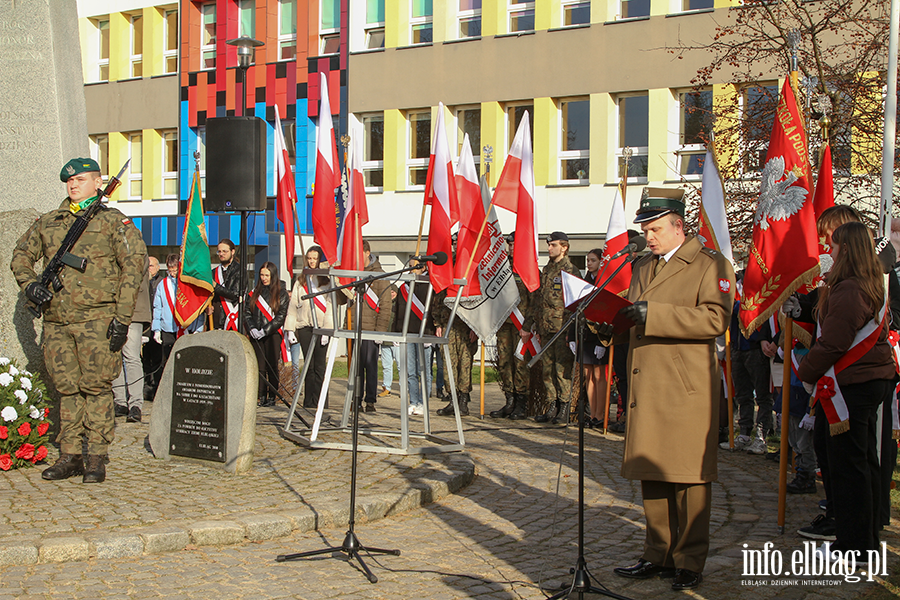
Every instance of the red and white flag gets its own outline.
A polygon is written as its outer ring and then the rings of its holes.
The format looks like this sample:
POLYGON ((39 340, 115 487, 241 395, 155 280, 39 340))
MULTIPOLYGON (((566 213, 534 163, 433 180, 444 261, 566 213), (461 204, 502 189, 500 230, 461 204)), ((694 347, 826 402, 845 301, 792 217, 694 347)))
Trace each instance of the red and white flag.
POLYGON ((434 262, 428 270, 432 286, 437 294, 452 284, 454 268, 450 258, 453 254, 451 228, 459 219, 459 210, 455 180, 446 137, 443 118, 444 108, 443 104, 439 102, 437 120, 433 137, 426 182, 424 203, 431 206, 430 221, 426 254, 444 252, 449 259, 442 266, 434 262))
MULTIPOLYGON (((624 203, 619 194, 621 189, 617 188, 612 207, 606 235, 606 243, 604 249, 604 262, 607 257, 612 256, 624 249, 629 242, 624 207, 624 203)), ((608 284, 605 289, 615 294, 622 295, 628 290, 632 275, 632 270, 628 253, 611 261, 605 267, 603 281, 599 278, 594 285, 599 285, 613 274, 620 265, 626 263, 622 268, 608 284)))
POLYGON ((294 178, 284 137, 277 102, 275 108, 275 121, 274 144, 275 164, 277 217, 283 224, 285 235, 285 244, 286 258, 285 267, 287 271, 291 272, 293 265, 295 234, 295 207, 297 199, 294 178))
MULTIPOLYGON (((361 170, 362 162, 362 130, 351 132, 349 165, 350 173, 348 180, 348 192, 345 201, 344 217, 338 240, 337 254, 340 268, 344 270, 364 270, 365 266, 362 255, 362 234, 361 229, 368 221, 368 215, 363 174, 361 170)), ((348 278, 340 278, 343 283, 350 282, 348 278)))
POLYGON ((339 256, 337 252, 337 230, 335 204, 335 190, 342 184, 338 163, 337 147, 335 142, 332 118, 328 92, 328 83, 325 73, 319 72, 320 83, 319 87, 320 101, 316 139, 317 156, 312 211, 312 220, 314 240, 322 249, 327 259, 333 263, 337 262, 339 256))
POLYGON ((513 269, 521 278, 527 289, 532 292, 540 286, 540 275, 538 267, 538 230, 534 199, 535 189, 529 115, 526 111, 521 120, 493 196, 493 204, 516 213, 516 241, 514 246, 513 269))
POLYGON ((491 243, 490 235, 483 233, 477 249, 475 245, 479 232, 485 222, 485 210, 468 135, 466 133, 455 176, 459 211, 461 216, 458 237, 454 278, 467 278, 467 283, 463 291, 463 296, 475 296, 482 294, 480 280, 477 274, 478 265, 491 243), (473 269, 468 269, 471 261, 473 269))
POLYGON ((699 213, 698 236, 703 245, 719 252, 734 264, 732 247, 726 212, 724 186, 718 167, 714 151, 714 140, 711 132, 703 165, 701 197, 701 203, 699 213))
POLYGON ((761 174, 760 195, 756 213, 741 302, 740 320, 743 332, 747 337, 760 326, 794 291, 807 284, 819 273, 818 244, 813 203, 810 196, 809 167, 806 138, 801 116, 788 78, 784 84, 776 111, 766 162, 761 174))
MULTIPOLYGON (((826 142, 822 155, 813 199, 813 203, 816 220, 827 209, 835 205, 834 199, 833 170, 830 144, 826 142)), ((826 254, 830 255, 831 251, 830 244, 832 240, 823 238, 818 238, 819 250, 820 255, 826 254)))

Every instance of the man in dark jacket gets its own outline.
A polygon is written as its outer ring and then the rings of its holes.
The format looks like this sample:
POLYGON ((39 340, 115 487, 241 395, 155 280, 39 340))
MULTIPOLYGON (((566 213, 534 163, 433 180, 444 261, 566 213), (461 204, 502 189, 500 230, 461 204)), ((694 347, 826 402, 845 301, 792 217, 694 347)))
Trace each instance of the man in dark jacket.
POLYGON ((213 279, 215 283, 214 294, 210 307, 213 318, 213 328, 237 331, 239 309, 238 304, 240 296, 240 280, 241 266, 235 255, 235 244, 227 238, 220 241, 217 247, 217 254, 220 264, 213 271, 213 279))

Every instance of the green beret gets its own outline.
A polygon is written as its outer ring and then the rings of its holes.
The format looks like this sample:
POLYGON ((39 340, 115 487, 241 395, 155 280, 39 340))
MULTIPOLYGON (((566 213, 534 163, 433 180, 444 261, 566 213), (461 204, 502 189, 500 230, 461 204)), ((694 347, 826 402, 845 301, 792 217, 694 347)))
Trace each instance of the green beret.
POLYGON ((673 212, 684 218, 685 204, 683 200, 684 190, 679 188, 655 188, 645 187, 642 191, 640 204, 634 223, 642 223, 652 221, 666 214, 673 212))
POLYGON ((60 173, 60 179, 62 182, 66 182, 73 176, 85 172, 100 172, 100 168, 97 162, 90 158, 73 158, 64 165, 60 173))

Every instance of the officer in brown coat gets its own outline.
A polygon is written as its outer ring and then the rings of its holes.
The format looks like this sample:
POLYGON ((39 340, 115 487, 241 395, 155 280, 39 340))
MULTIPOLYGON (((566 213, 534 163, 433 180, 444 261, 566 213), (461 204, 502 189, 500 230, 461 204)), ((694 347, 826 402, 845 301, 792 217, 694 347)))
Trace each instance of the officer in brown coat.
POLYGON ((629 409, 622 469, 624 478, 640 480, 647 526, 643 556, 636 565, 614 569, 619 576, 643 579, 655 576, 674 577, 673 590, 692 589, 700 584, 708 551, 711 502, 711 482, 717 478, 718 390, 720 383, 714 341, 728 328, 734 299, 735 277, 730 263, 720 254, 704 247, 696 237, 685 236, 683 190, 645 188, 635 222, 641 225, 651 253, 635 262, 627 299, 634 303, 623 311, 636 323, 629 331, 629 409))

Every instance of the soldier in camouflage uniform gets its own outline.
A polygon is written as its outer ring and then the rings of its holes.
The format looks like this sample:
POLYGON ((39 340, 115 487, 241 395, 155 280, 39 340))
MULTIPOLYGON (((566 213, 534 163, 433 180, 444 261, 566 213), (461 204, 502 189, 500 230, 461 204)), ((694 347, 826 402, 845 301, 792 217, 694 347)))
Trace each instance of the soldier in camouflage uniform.
POLYGON ((29 300, 44 307, 44 358, 47 369, 60 395, 60 459, 41 474, 44 479, 55 480, 83 474, 83 483, 103 482, 108 448, 114 437, 114 414, 112 382, 122 369, 121 349, 125 342, 143 275, 146 248, 139 232, 129 218, 116 209, 103 207, 94 217, 70 253, 87 260, 85 273, 65 266, 58 276, 63 287, 55 293, 42 284, 33 266, 42 258, 48 262, 56 253, 79 213, 94 201, 102 184, 99 164, 90 159, 77 158, 67 162, 59 177, 66 184, 68 195, 58 209, 42 215, 19 240, 13 252, 11 268, 17 281, 29 300), (87 457, 82 459, 82 437, 87 439, 87 457))
MULTIPOLYGON (((565 271, 576 276, 580 275, 568 257, 569 242, 567 234, 560 232, 552 232, 548 238, 548 252, 550 260, 541 273, 540 287, 534 294, 531 306, 533 319, 542 344, 546 343, 563 325, 565 309, 562 288, 562 272, 565 271)), ((566 420, 569 406, 574 355, 566 343, 566 335, 558 338, 551 347, 544 346, 544 353, 542 357, 543 377, 549 400, 555 397, 546 413, 536 416, 535 421, 541 423, 550 421, 555 424, 566 420), (564 405, 566 410, 562 411, 564 405)), ((522 337, 527 340, 531 336, 523 329, 522 337)))
MULTIPOLYGON (((497 353, 497 367, 500 374, 502 388, 506 397, 505 406, 490 413, 491 418, 509 418, 515 420, 525 419, 526 415, 530 378, 530 369, 527 364, 533 357, 527 350, 523 359, 516 358, 516 350, 521 339, 519 330, 514 323, 511 315, 498 330, 496 335, 497 353)), ((517 309, 525 319, 521 330, 531 332, 533 323, 530 309, 531 295, 518 274, 513 273, 514 278, 519 294, 520 299, 517 309)), ((512 264, 515 231, 506 237, 510 264, 512 264)))
MULTIPOLYGON (((456 388, 460 414, 469 415, 468 405, 472 388, 472 374, 473 358, 478 346, 478 337, 458 316, 454 320, 448 336, 448 345, 451 361, 444 361, 445 375, 445 382, 449 385, 450 380, 449 373, 452 368, 456 388)), ((452 310, 446 305, 447 291, 445 290, 435 296, 433 304, 433 318, 436 328, 436 335, 442 336, 446 327, 452 310)), ((450 400, 447 405, 437 410, 436 414, 443 416, 453 415, 453 404, 450 400)))

